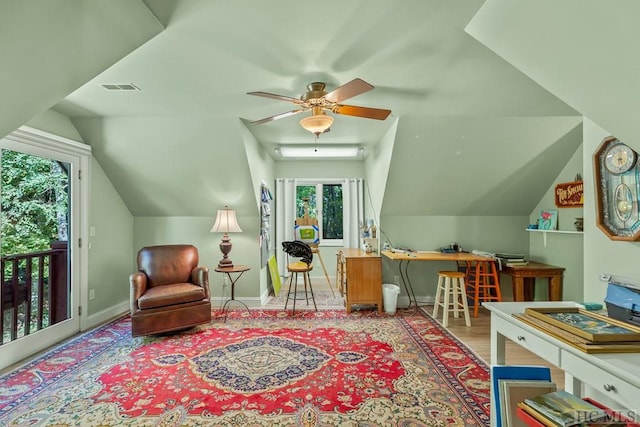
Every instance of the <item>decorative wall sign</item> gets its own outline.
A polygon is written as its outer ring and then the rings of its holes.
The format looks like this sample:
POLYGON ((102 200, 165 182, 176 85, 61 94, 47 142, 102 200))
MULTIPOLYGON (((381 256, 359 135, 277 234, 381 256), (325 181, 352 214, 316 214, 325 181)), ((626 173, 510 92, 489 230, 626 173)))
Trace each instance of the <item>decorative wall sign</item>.
POLYGON ((555 203, 558 208, 583 207, 584 198, 583 181, 576 181, 574 182, 560 183, 555 186, 555 203))

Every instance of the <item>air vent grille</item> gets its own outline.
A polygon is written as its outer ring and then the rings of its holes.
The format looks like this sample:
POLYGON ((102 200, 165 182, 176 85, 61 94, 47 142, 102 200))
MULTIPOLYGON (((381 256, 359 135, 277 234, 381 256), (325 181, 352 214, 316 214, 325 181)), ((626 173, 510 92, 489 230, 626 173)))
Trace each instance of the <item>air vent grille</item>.
POLYGON ((141 91, 141 89, 132 83, 129 83, 125 84, 101 84, 101 86, 107 90, 114 91, 141 91))

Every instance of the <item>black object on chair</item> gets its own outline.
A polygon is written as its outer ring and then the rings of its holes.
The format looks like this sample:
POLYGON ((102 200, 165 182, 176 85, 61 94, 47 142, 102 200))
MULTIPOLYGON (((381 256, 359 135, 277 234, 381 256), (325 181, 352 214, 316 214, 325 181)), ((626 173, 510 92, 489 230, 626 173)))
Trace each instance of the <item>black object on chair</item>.
POLYGON ((285 304, 285 310, 287 309, 288 303, 292 293, 292 286, 294 287, 293 296, 293 313, 295 313, 295 307, 297 298, 297 282, 298 272, 303 274, 305 290, 305 298, 308 302, 309 297, 307 291, 308 285, 315 310, 317 311, 317 308, 309 275, 309 273, 313 268, 312 262, 313 256, 311 247, 306 243, 299 241, 286 241, 281 243, 284 251, 288 256, 301 259, 299 261, 287 263, 287 269, 290 274, 289 287, 285 304))

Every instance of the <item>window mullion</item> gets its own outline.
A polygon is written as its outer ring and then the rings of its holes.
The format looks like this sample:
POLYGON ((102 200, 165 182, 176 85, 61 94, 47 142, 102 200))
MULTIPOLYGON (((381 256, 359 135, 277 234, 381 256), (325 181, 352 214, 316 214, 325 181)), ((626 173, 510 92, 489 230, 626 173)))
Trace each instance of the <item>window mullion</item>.
POLYGON ((323 209, 323 200, 324 196, 323 191, 323 185, 319 183, 320 184, 316 184, 316 200, 317 216, 319 233, 320 239, 321 244, 324 236, 323 225, 324 210, 323 209))

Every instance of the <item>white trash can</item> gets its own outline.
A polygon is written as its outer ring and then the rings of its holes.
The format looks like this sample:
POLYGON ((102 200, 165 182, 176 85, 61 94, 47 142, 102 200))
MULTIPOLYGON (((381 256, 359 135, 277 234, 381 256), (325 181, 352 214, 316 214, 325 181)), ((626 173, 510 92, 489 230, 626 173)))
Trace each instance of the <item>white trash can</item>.
POLYGON ((383 297, 384 309, 387 314, 393 314, 396 312, 397 302, 398 296, 400 292, 400 286, 393 284, 383 284, 383 297))

